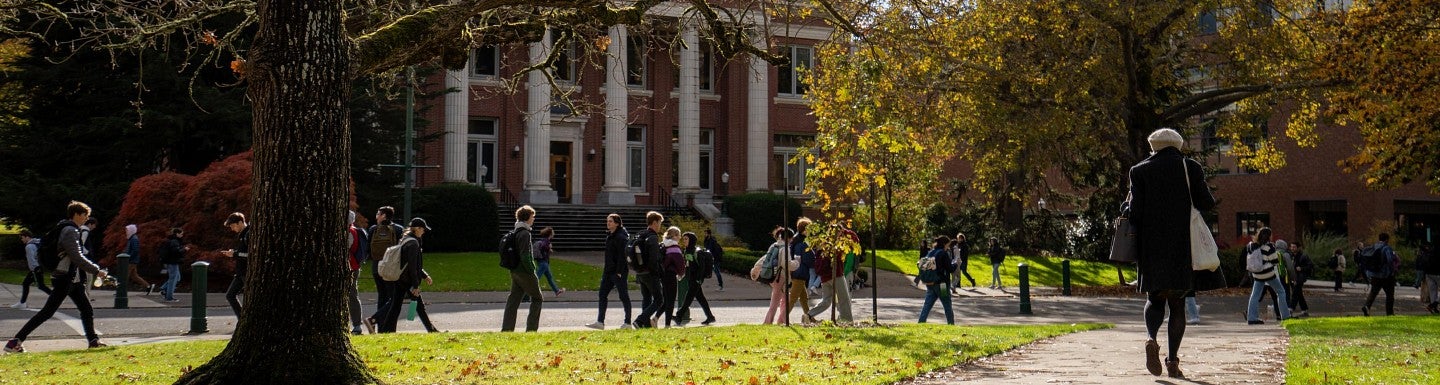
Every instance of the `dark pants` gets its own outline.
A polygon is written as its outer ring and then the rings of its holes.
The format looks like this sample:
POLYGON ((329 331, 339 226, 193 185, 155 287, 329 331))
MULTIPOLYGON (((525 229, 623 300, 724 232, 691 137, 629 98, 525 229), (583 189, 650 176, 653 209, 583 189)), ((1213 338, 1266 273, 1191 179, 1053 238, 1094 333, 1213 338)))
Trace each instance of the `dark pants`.
POLYGON ((624 305, 624 315, 623 324, 628 324, 631 322, 632 308, 626 280, 625 274, 605 274, 602 278, 599 291, 599 309, 597 322, 604 323, 608 306, 608 296, 612 290, 618 291, 619 300, 624 305))
POLYGON ((719 263, 712 263, 713 276, 717 282, 718 287, 722 289, 724 288, 723 275, 719 263))
POLYGON ((384 318, 390 304, 393 293, 392 283, 384 280, 377 274, 372 274, 374 278, 377 293, 376 310, 370 317, 371 321, 377 323, 384 318))
POLYGON ((398 321, 402 308, 403 299, 408 295, 409 289, 409 285, 399 282, 391 282, 387 285, 390 292, 389 296, 391 300, 389 304, 383 308, 383 313, 378 321, 377 331, 379 333, 392 333, 396 331, 398 321))
POLYGON ((690 307, 693 302, 698 302, 706 316, 707 320, 712 320, 715 318, 701 287, 703 279, 693 279, 686 277, 689 282, 689 287, 687 294, 676 312, 676 319, 686 323, 691 320, 690 313, 690 307))
POLYGON ((1369 309, 1373 304, 1378 294, 1382 289, 1385 294, 1386 315, 1394 315, 1394 290, 1397 282, 1393 276, 1388 278, 1370 278, 1370 290, 1366 301, 1364 307, 1369 309))
POLYGON ((1335 270, 1335 280, 1334 291, 1341 291, 1342 287, 1344 272, 1343 270, 1335 270))
POLYGON ((1165 322, 1167 309, 1169 322, 1167 343, 1168 347, 1168 357, 1173 359, 1178 357, 1178 350, 1183 339, 1186 328, 1184 302, 1186 291, 1180 290, 1162 290, 1147 293, 1147 300, 1144 310, 1144 317, 1146 324, 1149 340, 1156 340, 1160 326, 1165 322))
POLYGON ((678 288, 678 281, 674 274, 666 273, 660 274, 662 294, 661 297, 661 310, 665 316, 665 323, 667 326, 671 325, 674 319, 674 313, 678 288))
POLYGON ((439 331, 433 324, 428 316, 428 312, 426 310, 425 303, 421 297, 410 294, 407 289, 405 294, 405 298, 411 299, 416 309, 416 314, 425 328, 427 332, 437 332, 439 331))
POLYGON ((1308 303, 1305 298, 1303 289, 1304 285, 1304 281, 1298 281, 1291 284, 1290 289, 1287 293, 1289 302, 1288 307, 1291 309, 1298 309, 1302 311, 1308 311, 1308 303))
POLYGON ((46 285, 43 273, 41 268, 37 268, 27 273, 22 283, 22 295, 19 302, 23 303, 27 302, 29 292, 29 288, 32 283, 36 285, 40 290, 48 295, 52 293, 51 289, 46 285))
POLYGON ((237 318, 239 318, 242 314, 243 309, 241 303, 237 297, 243 294, 245 282, 245 272, 240 272, 234 276, 232 281, 226 293, 225 297, 237 318))
POLYGON ((543 300, 538 283, 538 278, 533 271, 525 269, 510 270, 510 275, 512 280, 510 292, 504 309, 502 321, 502 332, 514 332, 518 310, 518 308, 523 298, 527 296, 531 299, 527 316, 526 331, 530 332, 537 331, 542 308, 543 300))
POLYGON ((636 327, 653 327, 650 318, 661 311, 661 306, 663 299, 662 293, 663 291, 661 280, 653 274, 649 273, 636 273, 636 281, 640 286, 642 297, 644 298, 641 312, 634 319, 634 323, 636 327))
MULTIPOLYGON (((98 335, 95 331, 92 306, 84 288, 84 283, 73 283, 70 276, 65 276, 54 280, 54 287, 44 305, 20 330, 14 338, 21 341, 25 340, 29 334, 54 315, 65 299, 69 298, 80 313, 83 330, 87 340, 92 341, 98 339, 98 335)), ((87 281, 85 274, 80 274, 80 282, 87 281)))

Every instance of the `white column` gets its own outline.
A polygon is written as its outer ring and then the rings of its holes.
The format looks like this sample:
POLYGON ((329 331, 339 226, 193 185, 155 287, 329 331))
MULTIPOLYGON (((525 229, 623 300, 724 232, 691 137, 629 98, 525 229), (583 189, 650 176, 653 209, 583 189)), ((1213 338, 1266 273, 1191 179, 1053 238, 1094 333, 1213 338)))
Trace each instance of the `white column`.
POLYGON ((601 204, 620 205, 635 205, 635 197, 628 184, 627 149, 628 113, 628 91, 625 85, 625 70, 627 65, 626 48, 628 32, 624 25, 609 27, 608 35, 610 42, 607 48, 607 68, 604 85, 605 101, 605 129, 604 152, 605 161, 604 184, 597 201, 601 204))
POLYGON ((445 181, 462 182, 467 181, 467 174, 469 166, 467 156, 470 90, 468 76, 468 70, 469 62, 467 66, 459 70, 446 71, 444 78, 444 84, 447 89, 458 89, 459 91, 445 94, 445 116, 444 177, 445 181))
MULTIPOLYGON (((526 122, 526 144, 524 149, 525 163, 525 178, 524 189, 520 198, 525 203, 556 203, 559 199, 550 184, 549 162, 550 152, 550 118, 551 90, 544 74, 537 71, 529 73, 527 82, 528 98, 526 122)), ((550 53, 550 34, 547 29, 544 39, 540 42, 530 44, 530 63, 538 63, 544 61, 550 53)))
POLYGON ((684 45, 679 54, 680 66, 679 80, 678 139, 679 151, 678 168, 678 185, 675 189, 675 194, 699 192, 699 124, 700 114, 698 89, 699 85, 699 37, 693 26, 687 23, 682 26, 681 39, 684 45))
MULTIPOLYGON (((748 191, 769 191, 768 180, 768 160, 770 156, 769 107, 769 63, 751 54, 748 74, 747 95, 747 170, 746 182, 748 191)), ((767 46, 766 37, 762 34, 752 36, 753 44, 763 49, 767 46)))

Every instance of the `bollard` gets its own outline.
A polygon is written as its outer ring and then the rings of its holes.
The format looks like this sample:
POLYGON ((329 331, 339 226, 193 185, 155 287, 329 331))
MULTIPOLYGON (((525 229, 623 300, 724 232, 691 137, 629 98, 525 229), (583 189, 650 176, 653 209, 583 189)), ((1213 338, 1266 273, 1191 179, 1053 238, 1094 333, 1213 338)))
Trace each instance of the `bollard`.
POLYGON ((1020 314, 1028 315, 1032 314, 1029 292, 1028 272, 1029 268, 1027 264, 1021 263, 1018 268, 1019 276, 1020 314))
POLYGON ((129 254, 121 253, 116 256, 117 262, 115 269, 117 287, 115 293, 113 307, 116 309, 128 309, 128 270, 129 254))
POLYGON ((192 316, 189 334, 196 334, 209 332, 206 317, 206 298, 208 279, 208 262, 200 261, 196 261, 191 265, 192 269, 192 316))
POLYGON ((1071 261, 1067 259, 1062 261, 1062 294, 1065 296, 1071 296, 1071 261))

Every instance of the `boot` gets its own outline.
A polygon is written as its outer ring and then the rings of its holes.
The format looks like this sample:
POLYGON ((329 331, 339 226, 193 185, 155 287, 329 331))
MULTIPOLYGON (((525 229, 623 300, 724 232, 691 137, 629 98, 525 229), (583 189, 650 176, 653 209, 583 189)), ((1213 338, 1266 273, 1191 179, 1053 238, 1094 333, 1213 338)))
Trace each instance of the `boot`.
POLYGON ((1185 378, 1178 366, 1178 357, 1168 357, 1165 363, 1166 371, 1168 372, 1168 376, 1172 378, 1185 378))
POLYGON ((1158 376, 1162 374, 1161 369, 1161 363, 1158 354, 1160 348, 1158 344, 1155 340, 1148 340, 1145 344, 1146 366, 1147 370, 1153 375, 1158 376))

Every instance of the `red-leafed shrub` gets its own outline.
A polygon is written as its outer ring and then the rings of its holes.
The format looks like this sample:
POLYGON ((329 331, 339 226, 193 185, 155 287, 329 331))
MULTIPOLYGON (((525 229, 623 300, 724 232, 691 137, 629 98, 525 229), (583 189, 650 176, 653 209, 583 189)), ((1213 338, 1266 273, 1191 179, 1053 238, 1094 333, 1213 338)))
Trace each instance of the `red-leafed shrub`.
MULTIPOLYGON (((167 239, 170 228, 179 227, 184 230, 186 242, 192 246, 183 263, 187 265, 197 260, 211 262, 210 271, 219 276, 230 276, 233 272, 233 262, 218 252, 233 247, 235 234, 221 224, 230 213, 238 211, 250 216, 251 208, 250 193, 251 189, 252 163, 251 152, 244 152, 212 164, 198 175, 190 176, 169 172, 143 177, 133 182, 117 217, 107 229, 104 242, 108 250, 123 251, 126 243, 125 224, 136 224, 140 238, 141 272, 144 277, 156 277, 161 267, 155 250, 167 239)), ((102 265, 114 266, 114 255, 102 259, 102 265)), ((211 288, 224 288, 217 283, 211 288)))

